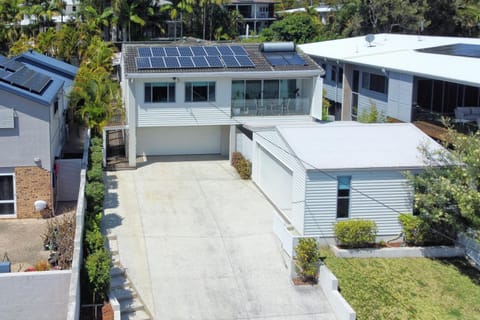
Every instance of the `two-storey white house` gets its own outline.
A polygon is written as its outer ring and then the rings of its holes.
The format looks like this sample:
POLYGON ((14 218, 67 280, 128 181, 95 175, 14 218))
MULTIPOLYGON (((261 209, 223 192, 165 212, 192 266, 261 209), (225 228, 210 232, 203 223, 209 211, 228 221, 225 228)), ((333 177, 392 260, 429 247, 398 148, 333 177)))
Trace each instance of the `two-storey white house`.
POLYGON ((354 120, 364 110, 374 105, 387 116, 406 122, 419 120, 436 121, 442 116, 454 117, 455 107, 480 107, 480 78, 475 70, 480 70, 480 38, 441 37, 412 35, 388 34, 378 34, 365 37, 357 37, 299 45, 301 49, 311 57, 326 70, 324 85, 327 98, 336 104, 336 110, 331 110, 339 120, 354 120))
POLYGON ((124 44, 122 51, 121 83, 128 124, 127 152, 130 167, 135 167, 137 156, 161 155, 214 154, 230 155, 235 150, 236 132, 245 124, 256 122, 275 124, 287 121, 311 121, 315 118, 321 120, 322 78, 323 70, 309 57, 297 51, 293 43, 249 44, 237 44, 185 43, 163 44, 124 44))

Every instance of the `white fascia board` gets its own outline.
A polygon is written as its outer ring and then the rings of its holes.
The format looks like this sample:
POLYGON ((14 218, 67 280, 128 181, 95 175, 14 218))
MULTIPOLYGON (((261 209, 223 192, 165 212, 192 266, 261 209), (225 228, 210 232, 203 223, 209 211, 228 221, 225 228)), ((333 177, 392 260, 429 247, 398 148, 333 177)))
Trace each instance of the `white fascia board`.
POLYGON ((245 72, 221 72, 191 73, 126 73, 125 76, 128 79, 140 79, 163 78, 234 78, 247 78, 264 79, 268 77, 289 78, 308 78, 322 75, 322 69, 316 70, 305 70, 283 71, 273 71, 251 72, 253 71, 245 72))

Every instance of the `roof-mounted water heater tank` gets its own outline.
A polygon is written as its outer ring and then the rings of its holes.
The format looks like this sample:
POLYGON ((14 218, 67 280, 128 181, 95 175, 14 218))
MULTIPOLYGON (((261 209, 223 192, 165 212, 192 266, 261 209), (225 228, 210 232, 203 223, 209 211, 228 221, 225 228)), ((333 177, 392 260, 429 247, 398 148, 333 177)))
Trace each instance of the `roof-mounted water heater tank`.
POLYGON ((292 42, 269 42, 265 43, 260 44, 260 51, 265 52, 295 52, 295 44, 292 42))

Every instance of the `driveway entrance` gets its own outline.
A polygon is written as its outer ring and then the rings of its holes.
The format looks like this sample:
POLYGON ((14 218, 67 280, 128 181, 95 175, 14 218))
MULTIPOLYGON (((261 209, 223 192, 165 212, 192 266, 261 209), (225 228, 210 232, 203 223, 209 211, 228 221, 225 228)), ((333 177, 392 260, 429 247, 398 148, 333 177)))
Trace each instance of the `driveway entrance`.
POLYGON ((149 162, 141 164, 135 171, 108 172, 108 189, 106 216, 107 229, 118 237, 120 259, 146 303, 158 319, 335 319, 330 306, 319 286, 293 286, 287 268, 287 262, 272 231, 272 213, 274 209, 251 181, 240 180, 228 161, 203 156, 189 157, 171 157, 151 158, 149 162))

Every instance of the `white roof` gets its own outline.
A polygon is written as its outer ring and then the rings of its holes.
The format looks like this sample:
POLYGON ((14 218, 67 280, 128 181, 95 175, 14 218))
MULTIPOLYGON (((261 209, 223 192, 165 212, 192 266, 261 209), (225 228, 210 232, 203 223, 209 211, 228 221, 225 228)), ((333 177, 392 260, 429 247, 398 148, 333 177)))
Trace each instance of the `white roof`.
POLYGON ((480 85, 480 78, 477 73, 471 70, 480 70, 480 59, 447 55, 417 52, 416 49, 428 48, 459 43, 480 45, 480 38, 441 37, 410 35, 388 34, 377 34, 370 47, 364 36, 298 45, 302 50, 309 55, 353 64, 369 66, 411 74, 435 78, 440 80, 453 81, 476 86, 480 85))
POLYGON ((303 166, 307 169, 335 170, 356 169, 394 169, 420 168, 426 165, 419 147, 427 146, 429 150, 444 150, 441 146, 412 124, 408 123, 401 123, 363 124, 355 122, 335 122, 331 124, 311 126, 299 126, 295 127, 281 126, 276 128, 297 157, 301 159, 303 166))

